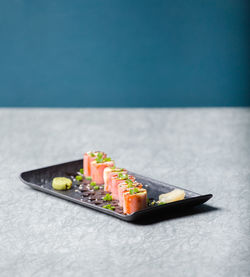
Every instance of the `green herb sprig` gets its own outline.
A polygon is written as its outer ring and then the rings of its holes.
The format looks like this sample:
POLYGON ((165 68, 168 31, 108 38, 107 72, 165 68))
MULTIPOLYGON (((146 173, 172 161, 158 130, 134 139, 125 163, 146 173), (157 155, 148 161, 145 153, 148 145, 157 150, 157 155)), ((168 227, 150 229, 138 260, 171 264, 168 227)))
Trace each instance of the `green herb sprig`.
POLYGON ((126 187, 131 188, 133 187, 133 181, 129 179, 124 182, 126 182, 128 186, 126 187))
POLYGON ((128 179, 128 174, 118 173, 118 178, 124 180, 128 179))
POLYGON ((103 197, 104 202, 105 201, 112 201, 112 195, 108 193, 103 197))
POLYGON ((78 175, 74 178, 78 181, 82 181, 83 179, 84 178, 80 175, 78 175))
POLYGON ((111 161, 111 158, 109 157, 103 158, 103 153, 99 152, 98 153, 95 160, 96 160, 97 163, 101 163, 111 161))
POLYGON ((103 162, 105 162, 111 161, 111 158, 109 157, 105 158, 104 157, 103 162))
POLYGON ((103 154, 100 152, 98 152, 96 158, 96 162, 98 163, 102 163, 103 161, 103 154))
POLYGON ((115 207, 109 204, 104 206, 103 207, 103 208, 108 209, 113 211, 114 209, 115 211, 115 207))
POLYGON ((130 191, 129 191, 131 195, 135 194, 139 192, 139 189, 135 187, 134 189, 130 189, 130 191))

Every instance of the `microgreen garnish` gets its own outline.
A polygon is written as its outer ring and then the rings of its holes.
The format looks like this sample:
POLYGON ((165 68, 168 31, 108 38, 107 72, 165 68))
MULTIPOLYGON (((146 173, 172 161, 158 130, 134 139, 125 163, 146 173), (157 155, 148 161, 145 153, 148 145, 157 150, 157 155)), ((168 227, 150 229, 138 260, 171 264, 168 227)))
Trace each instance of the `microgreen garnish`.
POLYGON ((99 152, 98 153, 95 160, 96 160, 97 163, 101 163, 111 161, 111 158, 109 157, 103 158, 103 153, 99 152))
POLYGON ((111 161, 111 158, 109 157, 105 158, 104 157, 103 162, 105 162, 111 161))
POLYGON ((92 187, 96 186, 96 182, 92 182, 91 181, 90 186, 94 186, 92 187))
POLYGON ((133 181, 129 179, 125 181, 129 186, 127 187, 131 186, 130 187, 133 185, 133 181))
POLYGON ((85 179, 88 180, 92 180, 92 177, 90 176, 86 176, 85 179))
POLYGON ((78 181, 80 181, 84 178, 80 175, 78 175, 74 178, 78 181))
POLYGON ((94 186, 94 190, 99 190, 99 186, 94 186))
POLYGON ((128 174, 118 173, 118 178, 124 180, 128 179, 128 174))
POLYGON ((91 152, 88 154, 92 157, 95 157, 95 154, 91 152))
POLYGON ((158 205, 163 205, 167 203, 164 202, 158 202, 158 205))
POLYGON ((112 167, 111 168, 111 169, 115 169, 117 167, 114 166, 112 167))
POLYGON ((112 201, 112 194, 111 196, 108 192, 103 198, 104 201, 112 201))
POLYGON ((96 162, 98 163, 102 163, 103 161, 103 154, 100 152, 98 152, 96 158, 96 162))
POLYGON ((80 170, 79 168, 79 172, 82 174, 84 174, 84 171, 82 167, 80 170))
POLYGON ((127 187, 130 188, 134 187, 133 182, 133 181, 129 179, 125 181, 127 183, 127 187))
POLYGON ((115 210, 115 207, 109 204, 104 206, 103 207, 103 208, 111 210, 115 210))
POLYGON ((129 191, 131 195, 135 194, 139 192, 139 189, 135 187, 134 189, 130 189, 130 191, 129 191))

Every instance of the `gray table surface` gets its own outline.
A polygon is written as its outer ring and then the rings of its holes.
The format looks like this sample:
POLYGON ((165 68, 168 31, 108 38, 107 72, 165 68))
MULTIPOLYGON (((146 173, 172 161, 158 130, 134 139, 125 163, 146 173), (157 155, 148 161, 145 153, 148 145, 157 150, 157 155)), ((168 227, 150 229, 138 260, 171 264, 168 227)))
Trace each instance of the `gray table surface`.
POLYGON ((186 276, 250 276, 250 200, 250 109, 232 108, 201 109, 0 109, 0 198, 0 276, 186 276), (211 193, 215 196, 205 205, 200 206, 191 212, 170 216, 163 219, 138 224, 128 223, 81 206, 35 191, 19 181, 18 176, 20 172, 62 162, 81 158, 83 153, 91 149, 103 150, 111 155, 119 165, 141 174, 204 194, 211 193))

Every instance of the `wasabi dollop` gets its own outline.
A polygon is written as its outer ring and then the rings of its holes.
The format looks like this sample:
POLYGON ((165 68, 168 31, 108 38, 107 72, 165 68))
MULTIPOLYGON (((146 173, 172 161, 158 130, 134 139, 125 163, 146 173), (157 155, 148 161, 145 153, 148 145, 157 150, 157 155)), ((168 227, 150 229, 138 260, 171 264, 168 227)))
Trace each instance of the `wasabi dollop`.
POLYGON ((72 187, 72 183, 71 179, 64 177, 55 177, 52 182, 52 185, 53 189, 58 190, 67 190, 71 188, 72 187))

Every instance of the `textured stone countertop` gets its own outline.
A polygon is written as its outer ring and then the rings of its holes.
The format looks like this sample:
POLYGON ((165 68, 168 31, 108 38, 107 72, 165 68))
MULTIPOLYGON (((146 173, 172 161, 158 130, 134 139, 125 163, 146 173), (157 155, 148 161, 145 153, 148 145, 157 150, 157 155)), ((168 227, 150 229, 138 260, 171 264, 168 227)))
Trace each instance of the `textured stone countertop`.
POLYGON ((250 109, 230 108, 201 109, 0 109, 0 246, 0 276, 85 276, 191 276, 250 276, 250 109), (82 158, 82 153, 91 149, 103 150, 115 159, 117 164, 141 174, 203 194, 211 193, 215 196, 205 204, 189 211, 135 224, 126 222, 75 204, 35 191, 24 184, 17 178, 20 172, 62 162, 82 158))

